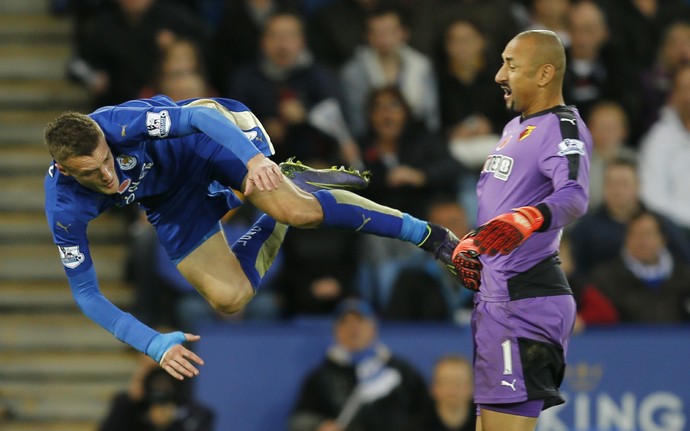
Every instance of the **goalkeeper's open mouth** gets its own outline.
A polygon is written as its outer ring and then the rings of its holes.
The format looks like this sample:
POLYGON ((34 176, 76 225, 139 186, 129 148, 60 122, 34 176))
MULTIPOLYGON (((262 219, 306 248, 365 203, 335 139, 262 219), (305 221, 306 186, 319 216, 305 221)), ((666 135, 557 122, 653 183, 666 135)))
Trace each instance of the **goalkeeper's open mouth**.
POLYGON ((512 91, 509 86, 505 85, 501 85, 501 87, 504 93, 504 99, 506 100, 512 95, 512 91))

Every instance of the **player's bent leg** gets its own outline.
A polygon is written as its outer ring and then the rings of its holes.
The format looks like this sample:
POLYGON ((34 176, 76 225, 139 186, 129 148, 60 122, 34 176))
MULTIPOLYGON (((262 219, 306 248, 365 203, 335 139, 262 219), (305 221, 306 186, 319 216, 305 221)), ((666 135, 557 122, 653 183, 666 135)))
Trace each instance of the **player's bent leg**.
POLYGON ((231 251, 221 230, 209 238, 177 264, 177 268, 181 273, 206 299, 216 310, 226 313, 234 313, 241 310, 244 306, 254 295, 254 290, 250 281, 244 272, 238 260, 231 251))
POLYGON ((537 417, 522 416, 517 414, 513 414, 501 411, 492 410, 480 407, 480 416, 477 417, 476 431, 534 431, 537 423, 537 417))

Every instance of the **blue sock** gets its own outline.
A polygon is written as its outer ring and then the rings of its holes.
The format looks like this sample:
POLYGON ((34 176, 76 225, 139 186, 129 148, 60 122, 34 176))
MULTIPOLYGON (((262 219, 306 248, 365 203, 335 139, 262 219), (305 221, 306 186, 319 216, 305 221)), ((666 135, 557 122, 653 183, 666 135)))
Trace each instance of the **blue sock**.
POLYGON ((355 194, 344 190, 320 190, 313 193, 321 205, 324 216, 321 226, 362 232, 384 237, 395 238, 418 245, 428 236, 427 222, 420 220, 398 210, 381 205, 355 194))
POLYGON ((250 229, 231 246, 232 251, 238 259, 241 266, 252 285, 255 290, 259 287, 261 280, 273 262, 283 242, 288 226, 278 223, 270 217, 264 214, 255 223, 250 229))

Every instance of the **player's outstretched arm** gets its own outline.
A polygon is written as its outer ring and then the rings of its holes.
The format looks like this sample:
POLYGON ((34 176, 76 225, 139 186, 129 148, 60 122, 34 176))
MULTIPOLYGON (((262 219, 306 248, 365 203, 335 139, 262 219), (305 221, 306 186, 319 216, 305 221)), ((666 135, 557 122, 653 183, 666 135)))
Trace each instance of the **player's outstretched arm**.
POLYGON ((480 254, 487 254, 492 257, 498 253, 503 254, 508 254, 511 252, 536 231, 540 229, 544 223, 545 218, 540 209, 535 206, 527 206, 514 209, 515 212, 505 213, 495 217, 484 224, 477 228, 474 238, 474 245, 477 247, 480 254))

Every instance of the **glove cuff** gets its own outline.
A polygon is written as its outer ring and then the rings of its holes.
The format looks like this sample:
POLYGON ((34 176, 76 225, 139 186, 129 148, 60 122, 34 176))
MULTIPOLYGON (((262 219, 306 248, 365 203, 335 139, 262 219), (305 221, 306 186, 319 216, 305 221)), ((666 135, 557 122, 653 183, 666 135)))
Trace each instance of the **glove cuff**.
POLYGON ((533 206, 528 206, 524 207, 520 207, 513 210, 525 217, 527 221, 532 232, 537 231, 541 228, 544 223, 544 217, 541 211, 537 207, 533 206))

